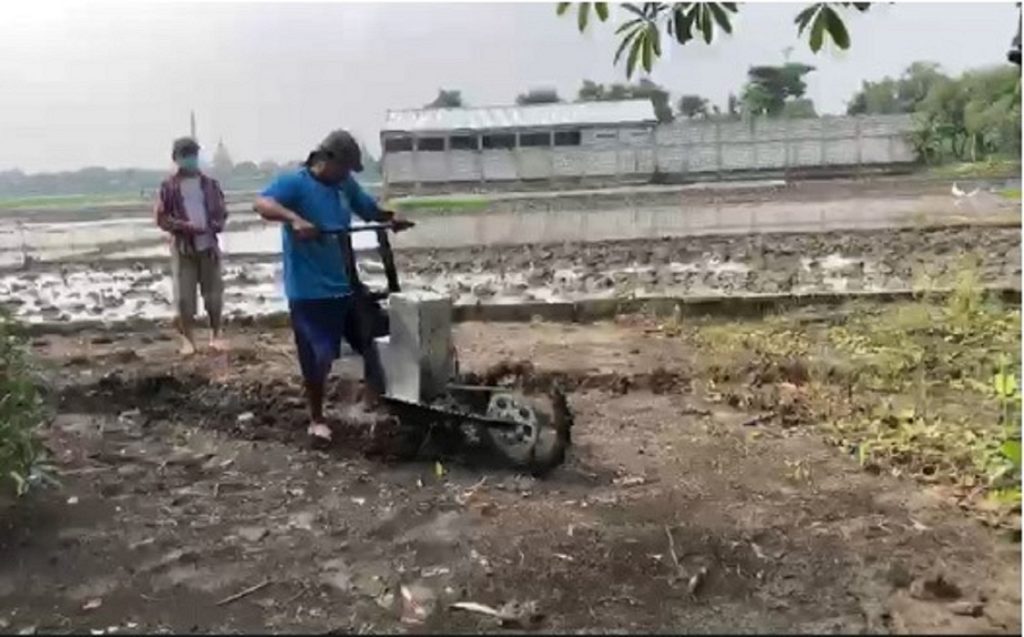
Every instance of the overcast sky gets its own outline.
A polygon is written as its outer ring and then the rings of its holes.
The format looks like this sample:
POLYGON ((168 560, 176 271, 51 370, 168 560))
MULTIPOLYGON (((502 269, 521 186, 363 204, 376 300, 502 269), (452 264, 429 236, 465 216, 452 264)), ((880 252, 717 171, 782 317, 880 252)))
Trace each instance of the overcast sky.
MULTIPOLYGON (((74 2, 9 0, 0 3, 0 170, 17 167, 32 172, 93 166, 162 168, 168 166, 171 138, 187 133, 190 108, 196 111, 200 140, 211 149, 221 137, 236 161, 301 158, 330 128, 347 127, 377 152, 379 130, 387 109, 418 107, 434 98, 439 87, 459 89, 468 103, 478 105, 511 103, 518 93, 532 86, 554 86, 565 97, 573 97, 583 77, 604 82, 622 80, 624 71, 611 65, 615 42, 610 25, 581 37, 571 18, 556 18, 552 4, 329 4, 74 2)), ((695 42, 672 48, 651 77, 677 95, 697 92, 724 106, 728 93, 742 86, 748 65, 783 62, 783 48, 794 46, 791 60, 811 63, 819 69, 809 76, 809 94, 821 112, 840 112, 862 80, 897 75, 914 60, 936 60, 949 72, 1002 63, 1016 29, 1017 10, 1013 3, 875 5, 868 14, 850 16, 851 51, 811 54, 805 41, 797 41, 793 19, 801 4, 742 5, 734 34, 708 46, 695 42)))

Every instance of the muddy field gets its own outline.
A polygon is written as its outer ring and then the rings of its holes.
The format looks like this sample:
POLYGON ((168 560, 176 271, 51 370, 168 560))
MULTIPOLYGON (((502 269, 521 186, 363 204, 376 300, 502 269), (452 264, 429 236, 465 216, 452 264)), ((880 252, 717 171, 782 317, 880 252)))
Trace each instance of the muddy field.
MULTIPOLYGON (((1003 196, 1004 188, 1019 189, 1019 181, 959 182, 972 196, 958 198, 952 194, 950 181, 907 176, 850 180, 709 183, 684 186, 646 186, 561 192, 504 193, 477 200, 472 209, 444 203, 460 197, 394 203, 410 207, 405 213, 420 224, 393 240, 398 249, 453 248, 475 245, 526 245, 558 241, 583 242, 742 233, 803 232, 918 226, 924 222, 936 224, 1017 221, 1020 215, 1019 201, 1003 196)), ((40 264, 162 258, 166 253, 165 238, 152 221, 151 210, 115 209, 99 216, 95 210, 25 211, 0 214, 0 271, 40 264)), ((221 246, 234 258, 274 255, 280 251, 278 227, 260 221, 244 198, 234 202, 221 246)), ((357 248, 368 235, 355 236, 357 248)))
MULTIPOLYGON (((858 183, 818 184, 777 192, 690 193, 682 200, 718 215, 725 205, 738 222, 721 233, 682 227, 672 238, 610 241, 477 241, 473 222, 464 221, 456 247, 405 246, 396 257, 406 287, 435 289, 463 304, 683 295, 890 290, 958 288, 948 304, 812 309, 742 323, 635 315, 592 325, 466 323, 455 328, 461 367, 536 391, 556 383, 565 388, 575 419, 567 463, 540 479, 508 471, 484 450, 428 444, 410 461, 394 421, 355 407, 361 365, 347 357, 338 366, 329 408, 337 442, 329 451, 309 448, 291 335, 281 328, 232 326, 230 352, 179 360, 171 332, 162 326, 111 330, 76 326, 79 321, 169 317, 167 265, 152 253, 152 238, 92 257, 2 271, 0 295, 25 322, 60 323, 64 337, 38 330, 31 347, 46 386, 51 418, 44 434, 63 486, 0 505, 0 632, 496 632, 869 632, 1020 633, 1020 510, 990 499, 989 476, 1003 433, 989 386, 996 361, 1011 353, 1011 368, 1019 368, 1020 309, 983 300, 983 287, 1020 288, 1020 228, 1003 225, 748 235, 754 208, 773 203, 780 224, 791 201, 822 230, 815 204, 837 200, 852 211, 866 197, 898 205, 901 216, 915 214, 923 197, 944 198, 949 184, 905 184, 895 180, 867 188, 858 183)), ((251 254, 228 254, 228 312, 239 318, 283 310, 276 257, 262 248, 251 254)), ((383 285, 380 263, 366 254, 359 264, 370 285, 383 285)), ((502 237, 522 227, 546 237, 551 225, 503 225, 502 237)), ((638 228, 638 217, 616 210, 603 217, 638 228)))
POLYGON ((520 383, 542 385, 555 376, 568 385, 575 418, 572 453, 566 464, 540 480, 495 468, 483 456, 425 453, 410 463, 389 458, 389 427, 347 405, 359 366, 344 360, 332 410, 339 443, 330 451, 309 450, 302 439, 303 416, 289 333, 273 330, 232 332, 232 353, 177 361, 169 333, 157 330, 118 335, 95 331, 37 338, 32 346, 54 388, 47 398, 58 414, 46 434, 62 476, 63 490, 40 492, 6 512, 0 538, 0 621, 4 630, 194 632, 285 631, 406 632, 537 630, 547 632, 895 632, 1020 633, 1020 522, 982 524, 951 497, 949 483, 919 481, 893 470, 868 471, 854 456, 830 444, 813 422, 766 417, 761 404, 727 398, 757 391, 791 392, 803 383, 799 371, 770 375, 724 356, 710 361, 697 333, 624 316, 620 322, 589 325, 461 325, 456 332, 462 367, 481 372, 507 361, 530 360, 533 367, 520 367, 520 383), (502 619, 452 607, 456 602, 476 602, 498 610, 502 619))
MULTIPOLYGON (((994 226, 961 226, 944 228, 798 234, 720 235, 627 241, 545 243, 529 245, 480 246, 454 249, 407 249, 395 254, 402 283, 409 288, 427 289, 450 295, 457 304, 563 301, 593 298, 627 298, 673 295, 726 295, 742 293, 807 293, 861 291, 903 291, 922 286, 951 286, 957 272, 968 264, 977 269, 985 285, 1020 289, 1020 227, 994 226)), ((167 262, 134 260, 31 269, 0 275, 0 298, 6 299, 20 319, 29 322, 117 321, 138 318, 167 318, 173 314, 167 262)), ((246 259, 227 257, 227 311, 230 316, 254 316, 283 311, 279 261, 266 258, 246 259)), ((383 270, 374 252, 359 259, 364 279, 373 287, 384 288, 383 270)))

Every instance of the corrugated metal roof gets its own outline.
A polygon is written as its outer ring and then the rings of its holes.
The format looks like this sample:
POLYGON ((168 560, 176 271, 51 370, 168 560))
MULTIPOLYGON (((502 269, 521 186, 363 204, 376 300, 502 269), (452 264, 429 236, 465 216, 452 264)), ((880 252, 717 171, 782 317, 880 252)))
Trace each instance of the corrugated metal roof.
POLYGON ((654 123, 656 119, 652 103, 646 99, 547 104, 520 106, 502 106, 452 109, 426 109, 389 111, 382 132, 412 132, 470 130, 485 130, 573 125, 594 125, 624 123, 654 123))

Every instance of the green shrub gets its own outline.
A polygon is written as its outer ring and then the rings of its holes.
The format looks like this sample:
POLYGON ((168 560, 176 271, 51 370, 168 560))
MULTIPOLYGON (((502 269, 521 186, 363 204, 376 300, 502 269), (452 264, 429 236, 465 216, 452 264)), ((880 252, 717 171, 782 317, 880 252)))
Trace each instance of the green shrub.
POLYGON ((42 463, 42 447, 37 433, 43 412, 40 393, 33 379, 24 351, 24 340, 16 321, 6 313, 0 312, 0 491, 6 492, 11 489, 18 495, 23 495, 32 485, 49 478, 48 467, 42 463))

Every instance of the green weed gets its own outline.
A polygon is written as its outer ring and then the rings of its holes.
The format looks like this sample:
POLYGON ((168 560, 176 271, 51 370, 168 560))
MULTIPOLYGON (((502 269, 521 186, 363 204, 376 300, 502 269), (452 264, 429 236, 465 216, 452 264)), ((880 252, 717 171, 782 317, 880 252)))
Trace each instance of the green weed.
POLYGON ((38 428, 42 418, 42 401, 24 354, 22 338, 17 325, 9 315, 0 313, 0 485, 5 490, 12 488, 15 494, 22 495, 32 487, 42 482, 52 482, 53 469, 43 461, 42 447, 38 437, 38 428))
POLYGON ((929 276, 928 285, 921 285, 915 300, 884 305, 860 303, 828 320, 802 323, 787 315, 758 321, 739 321, 701 325, 693 332, 705 373, 714 388, 738 407, 784 413, 791 419, 778 423, 820 426, 830 442, 852 454, 867 470, 912 476, 921 481, 951 485, 958 498, 986 515, 995 509, 1000 517, 1019 509, 1020 499, 1020 309, 989 298, 981 284, 976 262, 968 256, 952 277, 929 276))

